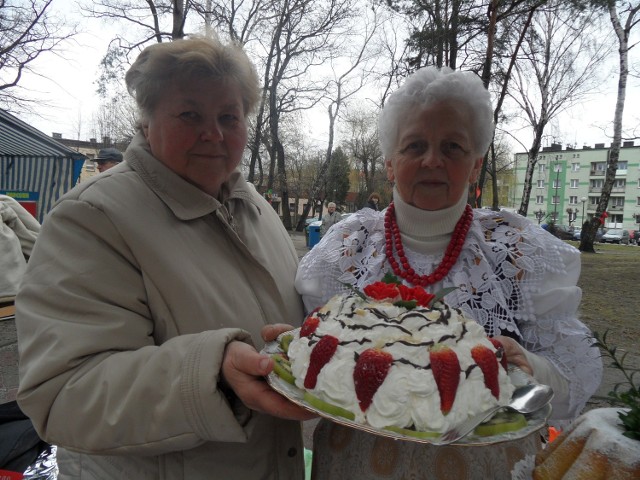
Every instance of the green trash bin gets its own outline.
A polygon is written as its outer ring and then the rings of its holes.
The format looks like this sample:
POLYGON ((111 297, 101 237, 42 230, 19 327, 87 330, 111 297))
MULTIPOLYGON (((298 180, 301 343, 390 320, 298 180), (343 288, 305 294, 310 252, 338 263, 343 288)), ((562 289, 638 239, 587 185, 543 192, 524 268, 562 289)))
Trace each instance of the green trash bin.
POLYGON ((320 240, 320 233, 321 221, 311 223, 308 227, 309 235, 309 240, 308 245, 309 249, 313 248, 320 240))

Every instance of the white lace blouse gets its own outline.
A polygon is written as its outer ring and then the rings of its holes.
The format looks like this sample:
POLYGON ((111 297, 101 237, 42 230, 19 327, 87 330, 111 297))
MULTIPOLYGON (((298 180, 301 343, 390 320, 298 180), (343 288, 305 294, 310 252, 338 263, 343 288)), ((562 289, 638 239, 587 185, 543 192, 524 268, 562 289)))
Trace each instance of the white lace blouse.
MULTIPOLYGON (((526 349, 537 380, 551 385, 555 392, 552 419, 569 420, 576 417, 601 383, 602 363, 597 348, 591 347, 590 330, 576 318, 582 292, 576 285, 580 272, 580 253, 575 248, 561 241, 524 217, 510 213, 475 209, 473 221, 459 258, 447 276, 427 290, 434 292, 446 287, 458 287, 445 297, 446 303, 460 308, 484 327, 489 336, 507 335, 516 339, 526 349)), ((301 261, 295 283, 309 311, 325 303, 334 295, 348 290, 345 283, 361 289, 368 284, 381 279, 390 268, 385 255, 384 212, 364 209, 332 227, 322 240, 301 261)), ((431 273, 440 262, 453 230, 464 208, 464 201, 448 209, 437 211, 424 211, 406 204, 395 194, 394 201, 406 256, 415 271, 422 275, 431 273)))

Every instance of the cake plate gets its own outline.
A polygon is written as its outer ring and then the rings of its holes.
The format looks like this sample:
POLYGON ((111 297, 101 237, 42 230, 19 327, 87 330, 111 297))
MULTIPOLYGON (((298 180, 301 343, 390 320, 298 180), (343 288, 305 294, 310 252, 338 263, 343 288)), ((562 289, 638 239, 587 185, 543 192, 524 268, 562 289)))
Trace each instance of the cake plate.
MULTIPOLYGON (((292 402, 307 410, 336 423, 352 428, 377 435, 400 440, 438 445, 438 437, 428 438, 420 438, 384 429, 375 428, 365 424, 361 424, 343 417, 337 416, 316 408, 304 400, 304 391, 284 380, 272 371, 266 378, 269 386, 292 402)), ((492 436, 479 436, 471 434, 450 445, 469 446, 480 446, 497 444, 523 438, 543 428, 546 424, 551 413, 551 405, 547 404, 542 408, 525 416, 529 425, 519 430, 492 436)), ((509 375, 514 385, 518 386, 530 383, 538 383, 530 376, 517 367, 509 365, 509 375)), ((270 355, 283 352, 277 340, 266 344, 261 353, 270 355)))

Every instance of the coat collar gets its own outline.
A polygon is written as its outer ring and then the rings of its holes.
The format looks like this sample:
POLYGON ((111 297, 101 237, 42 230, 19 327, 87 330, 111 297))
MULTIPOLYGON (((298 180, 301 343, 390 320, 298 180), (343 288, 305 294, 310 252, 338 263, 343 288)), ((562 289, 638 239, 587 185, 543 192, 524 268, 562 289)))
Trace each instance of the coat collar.
POLYGON ((140 130, 132 140, 124 155, 124 159, 131 168, 139 174, 142 179, 149 187, 172 211, 176 217, 182 220, 190 220, 207 215, 217 210, 230 200, 236 199, 249 202, 258 207, 252 195, 251 186, 247 184, 239 170, 235 170, 223 184, 220 191, 221 201, 204 192, 181 177, 155 158, 151 153, 150 148, 142 132, 140 130))

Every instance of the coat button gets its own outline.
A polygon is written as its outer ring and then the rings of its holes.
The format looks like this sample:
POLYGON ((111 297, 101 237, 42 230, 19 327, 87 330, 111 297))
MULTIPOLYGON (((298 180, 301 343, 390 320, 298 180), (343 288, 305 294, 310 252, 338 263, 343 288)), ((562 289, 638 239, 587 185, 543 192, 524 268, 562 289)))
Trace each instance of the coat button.
POLYGON ((289 457, 293 457, 296 456, 297 452, 297 449, 295 447, 291 447, 288 451, 287 453, 289 457))

